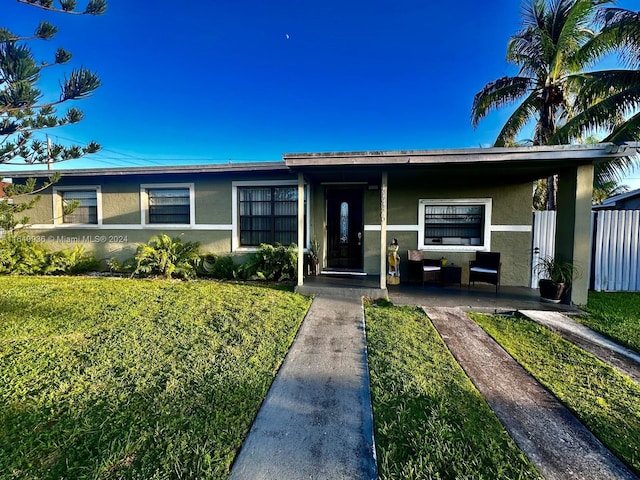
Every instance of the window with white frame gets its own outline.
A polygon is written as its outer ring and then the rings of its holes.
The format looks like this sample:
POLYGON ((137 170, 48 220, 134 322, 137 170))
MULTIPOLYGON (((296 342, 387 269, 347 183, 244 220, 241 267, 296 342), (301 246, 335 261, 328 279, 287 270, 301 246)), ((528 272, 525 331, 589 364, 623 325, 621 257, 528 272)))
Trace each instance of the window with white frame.
POLYGON ((175 225, 190 224, 194 223, 193 184, 154 184, 152 185, 141 185, 141 191, 143 204, 142 209, 143 216, 142 221, 143 224, 164 224, 175 225))
POLYGON ((53 223, 60 224, 87 225, 97 225, 102 224, 100 202, 101 198, 99 186, 84 186, 82 187, 62 187, 54 188, 54 210, 56 213, 53 223))
POLYGON ((491 213, 492 202, 490 198, 478 198, 480 199, 432 200, 419 200, 419 247, 428 250, 484 250, 489 249, 490 237, 491 213))

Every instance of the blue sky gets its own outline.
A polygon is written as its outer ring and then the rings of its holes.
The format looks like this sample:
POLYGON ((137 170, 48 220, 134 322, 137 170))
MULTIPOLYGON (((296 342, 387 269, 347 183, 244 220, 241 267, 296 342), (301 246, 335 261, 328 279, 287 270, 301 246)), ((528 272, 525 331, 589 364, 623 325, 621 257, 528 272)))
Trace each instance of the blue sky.
MULTIPOLYGON (((152 2, 109 0, 107 13, 100 17, 80 17, 52 14, 7 0, 0 7, 1 24, 20 34, 31 33, 41 18, 47 18, 61 30, 53 41, 32 43, 39 59, 48 60, 59 45, 75 53, 70 65, 49 69, 43 76, 46 98, 56 98, 59 79, 74 66, 82 65, 98 73, 104 85, 90 98, 77 103, 87 117, 78 125, 48 131, 53 140, 83 144, 95 139, 104 150, 82 160, 67 162, 60 167, 71 168, 272 160, 282 159, 282 153, 340 151, 461 148, 491 145, 508 114, 508 109, 491 114, 475 131, 470 124, 470 109, 474 94, 487 82, 517 71, 504 60, 507 40, 520 26, 520 0, 433 2, 422 0, 230 0, 169 2, 164 0, 152 2)), ((637 8, 636 1, 618 1, 624 8, 637 8)))

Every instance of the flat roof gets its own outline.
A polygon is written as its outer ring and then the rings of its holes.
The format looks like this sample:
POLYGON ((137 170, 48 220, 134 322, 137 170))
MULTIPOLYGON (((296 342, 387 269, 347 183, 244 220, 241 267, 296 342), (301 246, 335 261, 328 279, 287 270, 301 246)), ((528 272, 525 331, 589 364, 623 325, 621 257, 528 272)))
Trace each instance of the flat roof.
POLYGON ((0 178, 46 177, 58 172, 65 176, 87 177, 98 176, 120 176, 136 174, 141 175, 178 174, 216 173, 266 171, 290 171, 283 161, 268 161, 263 162, 249 162, 218 164, 209 164, 178 166, 121 167, 117 168, 62 169, 45 170, 11 171, 2 172, 0 167, 0 178))
POLYGON ((299 167, 351 165, 404 165, 408 164, 421 165, 432 165, 454 163, 484 163, 526 161, 583 160, 587 162, 602 160, 623 156, 636 155, 636 146, 607 144, 579 145, 541 146, 531 147, 501 147, 458 149, 430 150, 365 151, 361 152, 290 153, 284 154, 283 157, 286 165, 290 167, 299 167))
POLYGON ((10 171, 2 172, 0 167, 0 178, 13 178, 46 177, 57 171, 66 176, 82 177, 173 174, 265 172, 290 172, 297 169, 314 170, 321 168, 328 169, 339 167, 371 168, 402 165, 426 168, 469 165, 474 165, 478 170, 491 165, 495 168, 529 170, 532 176, 565 166, 600 162, 619 157, 636 155, 640 147, 640 143, 634 143, 619 145, 607 143, 605 144, 522 147, 502 147, 455 149, 342 152, 307 153, 288 153, 283 155, 283 160, 275 161, 168 166, 36 170, 10 171))

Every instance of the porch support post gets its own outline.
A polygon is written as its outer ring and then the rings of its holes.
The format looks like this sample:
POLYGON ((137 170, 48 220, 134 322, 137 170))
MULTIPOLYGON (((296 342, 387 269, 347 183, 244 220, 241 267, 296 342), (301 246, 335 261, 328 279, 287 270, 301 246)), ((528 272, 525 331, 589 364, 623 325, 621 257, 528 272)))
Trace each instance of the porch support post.
POLYGON ((575 167, 559 173, 557 197, 558 208, 557 212, 556 243, 555 255, 557 259, 573 262, 579 269, 581 273, 579 277, 573 280, 570 298, 570 302, 577 305, 586 305, 588 298, 589 276, 591 252, 590 242, 591 228, 591 213, 594 172, 593 164, 575 167))
POLYGON ((298 246, 297 273, 297 286, 303 286, 304 276, 304 232, 305 234, 304 225, 304 178, 302 173, 298 173, 298 199, 297 224, 298 236, 297 240, 298 246))
POLYGON ((386 260, 387 238, 387 219, 388 197, 388 175, 387 171, 383 171, 381 181, 380 197, 381 201, 380 208, 380 223, 381 227, 380 234, 380 289, 384 291, 387 287, 386 280, 386 260))

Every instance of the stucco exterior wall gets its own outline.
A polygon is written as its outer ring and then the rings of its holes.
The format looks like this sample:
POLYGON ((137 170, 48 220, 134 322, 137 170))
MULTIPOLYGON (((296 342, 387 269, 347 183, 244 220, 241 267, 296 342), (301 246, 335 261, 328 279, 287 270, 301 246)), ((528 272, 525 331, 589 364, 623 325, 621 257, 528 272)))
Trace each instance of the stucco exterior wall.
MULTIPOLYGON (((63 177, 55 186, 56 190, 85 186, 99 187, 101 197, 102 225, 66 225, 54 220, 54 188, 48 188, 42 192, 40 201, 28 213, 31 226, 26 231, 33 241, 45 243, 54 250, 70 247, 77 244, 82 245, 99 259, 105 260, 116 258, 121 261, 133 255, 138 244, 145 243, 154 235, 165 233, 172 237, 180 237, 185 241, 200 241, 202 251, 223 254, 232 253, 232 194, 234 181, 268 182, 277 181, 290 182, 294 177, 286 174, 258 173, 249 172, 237 175, 224 174, 174 175, 153 176, 145 175, 131 175, 119 177, 63 177), (191 225, 142 225, 141 220, 141 185, 155 185, 170 184, 194 184, 195 223, 191 225)), ((240 257, 244 257, 247 252, 234 252, 240 257)))
POLYGON ((102 197, 102 202, 103 222, 105 225, 122 224, 129 224, 134 225, 140 223, 140 183, 124 180, 104 179, 100 182, 102 197))
MULTIPOLYGON (((61 189, 83 185, 100 186, 103 226, 81 226, 53 225, 53 189, 43 192, 41 200, 29 214, 36 227, 28 232, 39 241, 44 241, 55 249, 81 243, 101 259, 117 258, 122 260, 132 255, 137 245, 148 241, 151 236, 164 232, 173 237, 180 236, 186 241, 200 241, 203 251, 217 253, 231 253, 233 248, 232 219, 233 182, 290 181, 295 180, 295 175, 248 172, 240 175, 216 174, 183 175, 63 178, 55 187, 61 189), (182 226, 142 225, 141 220, 141 184, 194 184, 195 224, 182 226)), ((514 185, 463 185, 458 182, 440 182, 432 178, 428 180, 395 175, 390 171, 388 192, 387 239, 397 238, 400 245, 401 271, 406 279, 406 264, 407 250, 419 248, 419 200, 424 199, 463 199, 492 198, 490 250, 502 253, 502 284, 507 285, 528 285, 532 218, 530 206, 532 187, 529 183, 514 185)), ((363 256, 365 272, 376 276, 380 271, 380 187, 372 184, 363 189, 364 211, 363 256)), ((325 185, 308 181, 309 224, 308 241, 316 239, 322 244, 323 266, 326 258, 326 212, 325 185)), ((474 251, 456 252, 445 246, 424 251, 425 258, 439 258, 445 255, 449 262, 463 267, 463 283, 468 279, 467 262, 475 256, 474 251)))
POLYGON ((220 253, 229 253, 231 249, 230 232, 214 231, 173 230, 168 231, 145 229, 146 230, 114 229, 106 227, 98 230, 76 229, 47 229, 43 228, 29 229, 28 234, 34 242, 46 243, 51 249, 56 250, 71 248, 76 245, 81 245, 88 251, 92 252, 98 260, 107 261, 112 258, 122 261, 134 255, 138 244, 145 243, 154 235, 165 233, 174 238, 179 237, 185 241, 199 241, 203 252, 220 253))
MULTIPOLYGON (((531 227, 532 223, 531 204, 532 187, 530 183, 515 185, 472 186, 439 185, 431 184, 427 187, 418 182, 407 182, 407 178, 399 179, 390 175, 388 200, 387 239, 389 243, 395 237, 400 245, 401 265, 401 273, 406 279, 407 250, 418 248, 419 231, 418 204, 420 199, 461 199, 492 198, 490 250, 501 253, 502 265, 501 281, 503 285, 527 286, 530 272, 531 227)), ((380 255, 379 251, 380 201, 379 191, 373 190, 365 193, 365 272, 372 274, 380 274, 380 255)), ((463 284, 468 282, 468 262, 475 257, 475 252, 455 252, 443 246, 430 251, 424 250, 424 257, 437 259, 445 256, 449 262, 462 267, 463 284)))

